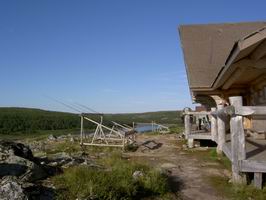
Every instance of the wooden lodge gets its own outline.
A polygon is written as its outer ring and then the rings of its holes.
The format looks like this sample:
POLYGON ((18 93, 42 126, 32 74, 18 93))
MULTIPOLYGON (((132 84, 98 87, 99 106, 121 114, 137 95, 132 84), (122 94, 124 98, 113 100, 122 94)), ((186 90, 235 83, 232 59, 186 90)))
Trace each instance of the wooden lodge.
POLYGON ((223 153, 231 160, 232 166, 232 178, 233 182, 246 182, 248 176, 257 188, 261 188, 263 184, 263 178, 266 172, 266 22, 250 22, 248 23, 222 24, 194 25, 183 25, 179 27, 180 38, 182 45, 189 85, 193 102, 203 104, 207 109, 206 113, 193 111, 185 108, 185 135, 188 140, 188 144, 192 149, 194 140, 208 139, 217 143, 217 153, 223 153), (209 117, 210 128, 203 130, 193 130, 191 123, 191 117, 204 114, 209 117))

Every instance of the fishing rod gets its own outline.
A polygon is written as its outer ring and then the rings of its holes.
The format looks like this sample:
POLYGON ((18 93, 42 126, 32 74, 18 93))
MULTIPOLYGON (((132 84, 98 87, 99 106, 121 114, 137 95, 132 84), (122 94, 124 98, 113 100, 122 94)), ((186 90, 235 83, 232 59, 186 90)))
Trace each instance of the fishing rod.
POLYGON ((82 111, 78 109, 77 108, 67 104, 62 101, 59 100, 49 96, 45 96, 48 98, 51 100, 52 100, 62 105, 63 105, 68 108, 77 112, 82 113, 82 111))
MULTIPOLYGON (((78 112, 80 113, 84 113, 86 114, 83 109, 86 109, 90 111, 91 112, 93 112, 90 114, 97 114, 101 116, 102 118, 104 115, 105 114, 96 111, 93 109, 89 108, 89 107, 79 103, 75 102, 76 105, 70 104, 68 104, 55 98, 48 96, 45 97, 50 98, 48 99, 52 100, 62 105, 63 105, 68 108, 78 112), (79 109, 81 108, 77 108, 77 106, 82 107, 82 110, 79 109)), ((105 117, 105 120, 106 122, 114 124, 114 125, 118 125, 118 123, 110 120, 107 120, 105 117)), ((121 126, 120 123, 119 125, 121 126)))
POLYGON ((75 104, 83 109, 85 109, 93 113, 98 114, 103 116, 105 114, 96 111, 93 109, 85 105, 75 102, 74 101, 75 104))

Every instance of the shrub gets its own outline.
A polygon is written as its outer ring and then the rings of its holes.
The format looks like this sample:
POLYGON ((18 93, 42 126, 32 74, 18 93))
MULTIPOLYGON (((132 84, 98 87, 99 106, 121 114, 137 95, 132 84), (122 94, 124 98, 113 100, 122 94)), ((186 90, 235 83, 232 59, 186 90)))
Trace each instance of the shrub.
POLYGON ((102 159, 100 163, 106 167, 105 170, 84 166, 80 166, 68 169, 62 174, 53 178, 53 181, 57 189, 57 199, 83 199, 87 198, 94 199, 110 199, 114 200, 123 199, 138 199, 142 197, 158 195, 163 195, 169 191, 167 181, 167 177, 156 170, 152 169, 148 166, 132 162, 121 158, 118 154, 115 154, 110 157, 102 159), (144 174, 136 180, 132 176, 135 171, 140 171, 144 174))

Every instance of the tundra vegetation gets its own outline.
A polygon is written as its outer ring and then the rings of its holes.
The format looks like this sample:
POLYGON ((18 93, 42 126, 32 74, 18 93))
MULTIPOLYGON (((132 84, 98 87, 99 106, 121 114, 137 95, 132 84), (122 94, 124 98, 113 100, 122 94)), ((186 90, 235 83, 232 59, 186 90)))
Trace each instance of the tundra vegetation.
POLYGON ((167 176, 160 171, 146 165, 131 161, 121 157, 120 153, 116 152, 107 157, 98 160, 99 164, 105 168, 101 169, 84 166, 78 166, 71 168, 65 170, 63 174, 54 177, 53 181, 57 189, 57 198, 60 199, 88 199, 86 198, 95 199, 140 199, 146 197, 158 196, 162 198, 170 191, 167 180, 167 176))
MULTIPOLYGON (((161 168, 150 163, 146 162, 146 158, 133 159, 135 152, 142 155, 140 150, 135 145, 125 149, 128 151, 135 151, 130 153, 124 153, 119 149, 111 148, 91 147, 81 148, 77 140, 78 136, 75 138, 76 142, 70 141, 68 137, 60 138, 60 135, 65 135, 71 132, 72 137, 78 132, 79 124, 79 117, 75 114, 45 111, 33 109, 9 108, 1 108, 0 117, 0 135, 1 139, 17 139, 21 142, 30 144, 36 158, 45 158, 52 160, 57 157, 63 155, 62 161, 70 160, 70 163, 74 163, 75 159, 82 160, 80 164, 70 165, 66 164, 62 172, 48 179, 48 183, 55 187, 55 198, 60 199, 148 199, 179 199, 180 195, 180 191, 173 191, 173 185, 169 184, 169 174, 161 168), (59 137, 53 141, 47 139, 50 134, 59 137), (88 160, 88 164, 84 164, 84 160, 88 160), (40 148, 43 144, 44 148, 40 148)), ((266 193, 265 189, 259 190, 251 186, 241 185, 233 185, 230 181, 230 176, 210 175, 204 174, 206 180, 215 189, 217 196, 221 196, 227 199, 238 200, 261 200, 265 199, 266 193)), ((150 122, 155 119, 158 123, 167 124, 176 124, 170 127, 170 134, 178 134, 182 133, 183 129, 179 115, 175 110, 168 112, 160 112, 137 114, 109 114, 104 118, 122 123, 129 124, 133 121, 146 122, 150 122)), ((213 164, 204 166, 210 169, 224 170, 231 171, 231 162, 224 156, 218 156, 214 148, 209 148, 203 151, 195 149, 189 150, 184 148, 181 155, 185 155, 186 159, 196 158, 200 162, 213 164)), ((183 147, 186 142, 179 137, 178 143, 176 135, 171 135, 159 136, 158 133, 148 133, 145 138, 152 141, 156 138, 166 139, 170 137, 176 138, 173 151, 183 147)), ((89 124, 85 124, 87 130, 94 128, 89 124)), ((158 157, 159 161, 155 162, 163 162, 164 157, 158 157)), ((154 156, 155 155, 152 151, 146 155, 154 156)), ((96 120, 100 116, 92 115, 96 120)), ((56 162, 50 162, 46 165, 54 164, 56 162)), ((146 149, 144 155, 150 151, 146 149)), ((166 146, 165 149, 170 150, 166 146)))
MULTIPOLYGON (((50 111, 46 111, 38 109, 20 108, 0 108, 0 134, 7 134, 11 133, 24 134, 35 134, 42 133, 46 131, 57 130, 77 130, 80 126, 80 119, 78 114, 59 112, 50 111)), ((132 125, 132 122, 140 122, 149 123, 152 121, 158 122, 156 123, 181 125, 181 120, 179 116, 179 111, 162 111, 158 112, 137 113, 123 114, 104 114, 104 123, 107 125, 112 125, 110 121, 115 121, 124 124, 132 125)), ((100 119, 99 115, 94 114, 90 114, 89 117, 97 121, 101 120, 100 119)), ((86 129, 92 129, 96 126, 90 123, 89 123, 85 123, 84 125, 86 129)))

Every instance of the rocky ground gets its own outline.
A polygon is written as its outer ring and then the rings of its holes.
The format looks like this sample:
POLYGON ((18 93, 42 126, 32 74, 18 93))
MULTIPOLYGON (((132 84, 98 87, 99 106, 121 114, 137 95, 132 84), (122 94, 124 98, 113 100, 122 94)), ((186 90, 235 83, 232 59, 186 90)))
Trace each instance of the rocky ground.
MULTIPOLYGON (((62 136, 58 138, 51 135, 47 139, 38 141, 21 141, 28 144, 26 145, 20 143, 0 141, 0 199, 6 200, 13 199, 25 200, 28 199, 41 199, 48 200, 53 199, 55 188, 49 180, 49 177, 62 173, 63 169, 77 165, 86 165, 98 167, 94 161, 101 156, 105 156, 104 151, 91 154, 87 151, 81 148, 75 138, 70 135, 62 136)), ((136 152, 126 152, 122 154, 129 159, 136 160, 147 163, 149 165, 165 170, 169 175, 169 179, 173 193, 177 194, 175 199, 193 200, 201 199, 212 200, 224 199, 218 195, 215 189, 209 182, 207 177, 213 175, 230 177, 230 172, 219 165, 219 163, 203 160, 198 156, 197 150, 193 153, 186 150, 186 146, 182 142, 176 134, 168 135, 146 135, 144 134, 137 137, 136 152)), ((207 148, 200 148, 198 151, 203 151, 207 148)))
POLYGON ((219 196, 215 188, 211 184, 208 177, 213 176, 221 176, 230 178, 230 171, 219 165, 219 163, 208 160, 202 158, 199 154, 207 154, 208 148, 199 148, 193 152, 187 150, 181 139, 176 135, 140 135, 137 139, 139 147, 137 151, 133 153, 128 153, 128 156, 134 159, 141 160, 148 163, 153 166, 167 170, 169 172, 172 190, 177 192, 179 194, 178 198, 185 200, 222 200, 224 197, 219 196))

